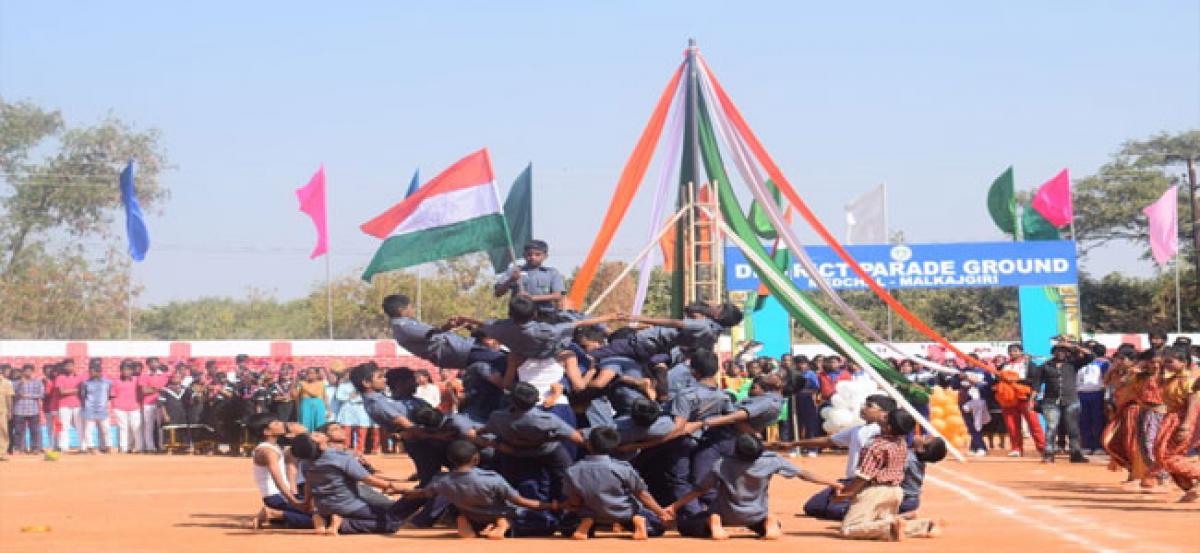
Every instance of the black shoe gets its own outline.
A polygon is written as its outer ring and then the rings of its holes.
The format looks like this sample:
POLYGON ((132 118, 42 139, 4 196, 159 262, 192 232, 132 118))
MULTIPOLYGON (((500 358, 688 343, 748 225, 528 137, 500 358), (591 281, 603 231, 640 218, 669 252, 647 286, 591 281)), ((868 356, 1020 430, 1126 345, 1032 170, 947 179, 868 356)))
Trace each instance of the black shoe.
POLYGON ((1070 460, 1071 463, 1088 463, 1089 459, 1080 452, 1071 453, 1070 460))

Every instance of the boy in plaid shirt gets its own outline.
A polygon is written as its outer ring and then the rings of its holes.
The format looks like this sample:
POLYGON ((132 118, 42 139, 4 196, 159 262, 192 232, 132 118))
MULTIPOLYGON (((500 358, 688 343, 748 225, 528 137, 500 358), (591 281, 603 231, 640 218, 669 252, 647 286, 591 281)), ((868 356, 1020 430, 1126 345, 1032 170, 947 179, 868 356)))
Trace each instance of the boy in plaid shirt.
POLYGON ((849 509, 842 523, 841 534, 844 538, 901 541, 908 537, 935 537, 941 533, 941 522, 924 519, 903 519, 898 512, 904 494, 899 484, 903 481, 907 451, 905 438, 915 427, 913 416, 901 409, 895 409, 889 413, 881 435, 863 448, 854 479, 835 496, 835 500, 850 500, 849 509))

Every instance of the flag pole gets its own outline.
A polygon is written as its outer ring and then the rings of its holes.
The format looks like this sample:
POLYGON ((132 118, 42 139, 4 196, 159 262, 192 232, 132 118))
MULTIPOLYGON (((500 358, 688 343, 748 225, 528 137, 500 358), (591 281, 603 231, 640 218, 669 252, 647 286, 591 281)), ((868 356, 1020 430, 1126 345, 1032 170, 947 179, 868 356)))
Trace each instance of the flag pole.
POLYGON ((127 273, 127 285, 126 289, 127 311, 127 340, 132 340, 132 328, 133 324, 132 305, 132 289, 133 265, 134 263, 131 259, 127 273))
MULTIPOLYGON (((882 183, 883 207, 883 213, 885 236, 885 243, 891 244, 890 226, 889 225, 886 181, 882 183)), ((887 304, 887 334, 889 342, 893 341, 893 311, 891 306, 887 304)))
POLYGON ((327 297, 327 320, 328 338, 332 341, 334 337, 333 330, 333 319, 332 296, 331 263, 328 249, 325 253, 325 265, 327 297))
POLYGON ((491 182, 491 187, 498 206, 500 209, 499 213, 501 217, 506 243, 511 259, 511 264, 515 265, 518 259, 515 253, 510 227, 505 213, 503 208, 504 206, 500 196, 495 178, 491 182))
POLYGON ((1174 260, 1175 269, 1174 273, 1175 295, 1177 325, 1177 333, 1183 333, 1182 320, 1181 293, 1180 282, 1180 263, 1183 257, 1177 253, 1174 260))
MULTIPOLYGON (((1077 283, 1075 287, 1077 307, 1079 315, 1079 326, 1080 334, 1079 338, 1081 339, 1085 329, 1084 324, 1081 288, 1077 283)), ((1074 245, 1078 263, 1078 244, 1076 232, 1074 212, 1072 202, 1072 207, 1070 221, 1070 227, 1071 239, 1074 245)), ((1069 195, 1073 189, 1069 187, 1069 195)))

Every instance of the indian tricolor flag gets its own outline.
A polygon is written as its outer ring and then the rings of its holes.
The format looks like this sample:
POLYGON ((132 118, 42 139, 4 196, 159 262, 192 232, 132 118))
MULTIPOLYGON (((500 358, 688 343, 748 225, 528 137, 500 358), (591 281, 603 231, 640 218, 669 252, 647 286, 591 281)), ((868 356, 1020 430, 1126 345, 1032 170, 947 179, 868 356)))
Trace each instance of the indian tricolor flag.
POLYGON ((366 269, 362 278, 369 281, 375 274, 456 256, 475 251, 509 247, 509 240, 495 185, 489 154, 486 149, 481 149, 457 162, 420 188, 417 192, 360 227, 366 233, 385 240, 366 269))

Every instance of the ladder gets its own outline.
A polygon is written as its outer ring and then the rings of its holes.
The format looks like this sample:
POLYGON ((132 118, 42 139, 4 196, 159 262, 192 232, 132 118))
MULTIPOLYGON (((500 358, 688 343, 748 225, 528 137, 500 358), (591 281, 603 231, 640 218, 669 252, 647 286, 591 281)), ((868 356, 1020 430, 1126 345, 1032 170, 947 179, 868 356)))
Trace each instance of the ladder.
POLYGON ((685 234, 686 243, 684 248, 685 304, 696 302, 709 303, 718 303, 724 300, 722 292, 722 265, 723 252, 719 227, 716 217, 720 217, 719 205, 714 183, 706 183, 697 188, 694 183, 688 183, 689 200, 693 207, 687 211, 686 222, 688 230, 685 234))

